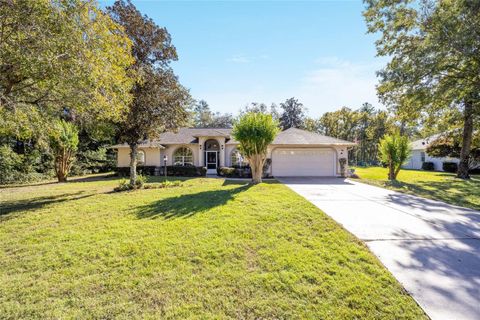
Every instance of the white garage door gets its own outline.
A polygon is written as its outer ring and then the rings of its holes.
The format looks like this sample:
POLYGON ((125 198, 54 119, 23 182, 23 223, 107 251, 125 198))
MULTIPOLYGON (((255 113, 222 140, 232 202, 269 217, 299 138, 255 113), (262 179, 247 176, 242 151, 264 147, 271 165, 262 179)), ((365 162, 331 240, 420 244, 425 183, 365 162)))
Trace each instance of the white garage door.
POLYGON ((273 176, 281 177, 282 176, 335 176, 335 157, 334 150, 327 148, 321 148, 283 149, 273 149, 272 158, 272 172, 273 176))

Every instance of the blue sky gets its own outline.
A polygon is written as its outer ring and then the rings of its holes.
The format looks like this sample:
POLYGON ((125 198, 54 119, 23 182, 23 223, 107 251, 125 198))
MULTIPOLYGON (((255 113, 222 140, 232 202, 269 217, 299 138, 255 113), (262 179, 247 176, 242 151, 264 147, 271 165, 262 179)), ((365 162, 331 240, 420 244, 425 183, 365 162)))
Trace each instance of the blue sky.
MULTIPOLYGON (((384 61, 375 57, 374 36, 366 34, 366 27, 362 16, 363 4, 361 0, 339 0, 335 1, 198 1, 133 1, 139 10, 150 17, 159 25, 168 28, 180 59, 172 65, 182 84, 189 88, 194 99, 205 99, 214 111, 235 113, 248 102, 279 103, 293 96, 299 99, 308 108, 310 116, 319 117, 325 112, 336 110, 343 106, 358 108, 367 101, 380 108, 375 91, 376 80, 375 71, 381 68, 384 61)), ((99 1, 103 5, 108 5, 113 1, 99 1)))

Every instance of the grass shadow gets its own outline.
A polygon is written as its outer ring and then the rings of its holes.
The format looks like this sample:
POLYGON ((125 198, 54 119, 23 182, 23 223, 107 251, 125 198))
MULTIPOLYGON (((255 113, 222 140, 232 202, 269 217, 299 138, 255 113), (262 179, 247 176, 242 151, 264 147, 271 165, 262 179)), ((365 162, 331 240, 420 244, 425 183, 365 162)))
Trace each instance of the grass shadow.
POLYGON ((136 216, 140 219, 152 219, 161 218, 166 219, 179 218, 181 217, 186 218, 208 210, 212 208, 226 204, 229 200, 233 199, 236 194, 246 191, 252 186, 249 184, 244 184, 234 189, 214 190, 201 192, 193 194, 185 194, 156 201, 147 205, 135 209, 136 216))
POLYGON ((85 194, 85 190, 73 193, 63 194, 49 196, 45 196, 9 201, 2 201, 0 205, 0 221, 7 220, 6 216, 16 213, 24 211, 36 210, 51 204, 82 199, 93 196, 94 193, 85 194))
POLYGON ((480 210, 480 203, 472 202, 472 195, 480 195, 480 183, 473 181, 466 181, 458 179, 450 181, 418 181, 414 183, 410 183, 399 181, 389 181, 385 182, 385 186, 403 191, 413 195, 421 196, 438 200, 460 206, 480 210))

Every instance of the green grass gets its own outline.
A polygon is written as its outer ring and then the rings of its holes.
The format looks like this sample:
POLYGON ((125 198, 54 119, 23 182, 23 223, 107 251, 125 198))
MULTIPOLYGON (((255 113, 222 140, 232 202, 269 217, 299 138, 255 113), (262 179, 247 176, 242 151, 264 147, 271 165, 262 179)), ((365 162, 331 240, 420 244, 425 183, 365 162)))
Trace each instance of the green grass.
POLYGON ((234 318, 384 319, 422 319, 426 316, 413 300, 361 242, 343 229, 314 206, 281 184, 273 182, 252 186, 237 182, 201 178, 185 180, 179 187, 112 193, 119 179, 96 177, 65 184, 50 184, 0 189, 0 318, 76 318, 80 319, 185 318, 217 319, 234 318))
POLYGON ((467 181, 456 178, 454 174, 442 172, 425 171, 417 170, 401 170, 395 182, 391 182, 387 180, 387 168, 375 167, 364 168, 359 167, 354 171, 360 177, 360 181, 394 190, 416 195, 427 198, 439 200, 452 204, 480 210, 480 176, 476 175, 471 177, 473 178, 467 181))

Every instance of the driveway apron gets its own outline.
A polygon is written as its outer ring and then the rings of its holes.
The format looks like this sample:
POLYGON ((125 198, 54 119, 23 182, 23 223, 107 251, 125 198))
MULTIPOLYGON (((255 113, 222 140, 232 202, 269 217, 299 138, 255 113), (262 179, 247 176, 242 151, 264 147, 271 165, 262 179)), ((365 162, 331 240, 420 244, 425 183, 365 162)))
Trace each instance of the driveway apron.
POLYGON ((371 250, 412 296, 432 319, 480 319, 480 212, 436 201, 409 195, 353 181, 336 178, 279 178, 280 181, 311 202, 339 223, 346 229, 365 242, 371 250))

